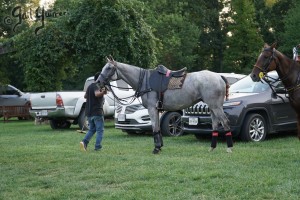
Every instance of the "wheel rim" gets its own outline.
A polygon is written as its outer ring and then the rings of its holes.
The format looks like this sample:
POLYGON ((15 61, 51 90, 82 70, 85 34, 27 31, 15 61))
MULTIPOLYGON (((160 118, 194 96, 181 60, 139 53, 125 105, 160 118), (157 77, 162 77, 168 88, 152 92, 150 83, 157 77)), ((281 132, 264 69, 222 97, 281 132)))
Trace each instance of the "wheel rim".
POLYGON ((263 121, 259 118, 255 118, 255 120, 254 118, 250 124, 249 130, 250 138, 254 141, 261 141, 265 134, 265 126, 263 121))
POLYGON ((169 122, 169 129, 170 135, 175 136, 180 136, 182 133, 181 120, 181 116, 175 116, 171 118, 169 122))

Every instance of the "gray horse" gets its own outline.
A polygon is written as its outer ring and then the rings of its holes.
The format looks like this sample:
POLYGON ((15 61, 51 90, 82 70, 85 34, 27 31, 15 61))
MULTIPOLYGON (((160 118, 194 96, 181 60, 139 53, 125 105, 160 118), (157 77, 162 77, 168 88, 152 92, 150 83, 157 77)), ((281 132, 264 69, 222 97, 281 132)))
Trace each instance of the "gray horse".
MULTIPOLYGON (((210 151, 216 148, 218 133, 218 125, 221 123, 225 131, 227 144, 227 152, 231 152, 232 146, 233 148, 232 135, 230 131, 229 121, 224 113, 223 108, 224 97, 228 97, 228 90, 229 86, 225 77, 221 77, 219 74, 206 70, 197 72, 187 73, 181 89, 167 90, 164 92, 163 103, 163 109, 167 111, 175 111, 190 107, 201 100, 208 104, 211 112, 212 124, 212 141, 210 151)), ((141 96, 143 106, 148 109, 152 125, 155 149, 154 147, 153 153, 156 154, 160 152, 163 145, 162 134, 161 136, 159 121, 159 112, 157 108, 157 103, 159 98, 159 94, 151 89, 149 81, 150 77, 154 70, 144 69, 134 66, 114 61, 112 58, 107 58, 107 63, 103 68, 97 82, 103 85, 108 85, 110 81, 122 79, 132 87, 136 92, 136 97, 141 96)))

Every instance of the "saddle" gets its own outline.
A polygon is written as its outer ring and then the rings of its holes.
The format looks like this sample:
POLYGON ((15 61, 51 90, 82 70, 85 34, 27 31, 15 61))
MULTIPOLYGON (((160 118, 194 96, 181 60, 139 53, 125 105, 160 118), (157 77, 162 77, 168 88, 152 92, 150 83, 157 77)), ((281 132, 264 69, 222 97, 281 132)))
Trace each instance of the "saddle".
POLYGON ((163 98, 164 92, 168 89, 179 89, 182 87, 186 74, 187 67, 186 69, 186 67, 177 71, 172 71, 162 65, 159 65, 151 74, 149 80, 150 86, 152 90, 157 92, 158 94, 158 101, 155 107, 159 110, 163 110, 163 98))

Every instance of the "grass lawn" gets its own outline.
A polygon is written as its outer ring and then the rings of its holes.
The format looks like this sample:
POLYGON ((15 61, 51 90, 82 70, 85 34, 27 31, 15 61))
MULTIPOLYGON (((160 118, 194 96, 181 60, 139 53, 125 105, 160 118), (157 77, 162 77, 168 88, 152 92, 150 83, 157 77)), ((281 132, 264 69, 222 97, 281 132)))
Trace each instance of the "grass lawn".
POLYGON ((163 151, 158 155, 153 155, 153 138, 148 135, 128 135, 114 128, 113 121, 106 121, 103 148, 100 152, 93 152, 95 135, 91 141, 88 152, 80 152, 79 143, 84 135, 77 132, 77 125, 67 130, 53 131, 49 125, 34 125, 33 121, 25 121, 11 120, 7 123, 0 122, 0 175, 0 199, 122 199, 162 200, 219 199, 285 199, 300 199, 300 143, 295 135, 270 137, 265 142, 257 143, 246 143, 236 140, 234 144, 234 150, 232 154, 226 153, 226 145, 225 140, 220 139, 216 151, 209 153, 210 139, 199 141, 192 135, 187 135, 180 137, 164 137, 164 144, 163 151))

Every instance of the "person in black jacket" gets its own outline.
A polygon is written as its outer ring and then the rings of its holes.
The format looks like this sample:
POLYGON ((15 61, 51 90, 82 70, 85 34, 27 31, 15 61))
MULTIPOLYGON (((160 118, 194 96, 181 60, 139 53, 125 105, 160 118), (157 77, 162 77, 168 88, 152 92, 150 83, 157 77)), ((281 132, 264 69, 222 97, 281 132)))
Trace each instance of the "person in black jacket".
POLYGON ((99 72, 95 74, 94 79, 94 83, 93 83, 88 87, 84 97, 86 98, 85 113, 88 119, 89 125, 89 130, 86 134, 84 138, 80 143, 80 149, 86 152, 88 144, 90 141, 93 135, 97 132, 96 140, 95 145, 95 150, 99 150, 102 148, 102 144, 101 144, 103 136, 104 128, 103 103, 104 105, 104 95, 107 94, 107 90, 104 88, 105 89, 98 88, 98 87, 95 81, 97 80, 100 74, 99 72))

